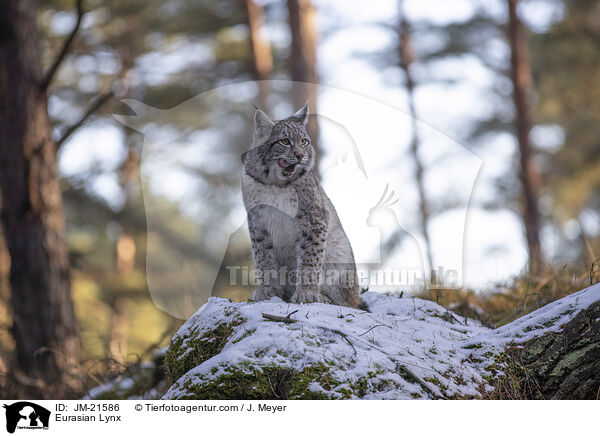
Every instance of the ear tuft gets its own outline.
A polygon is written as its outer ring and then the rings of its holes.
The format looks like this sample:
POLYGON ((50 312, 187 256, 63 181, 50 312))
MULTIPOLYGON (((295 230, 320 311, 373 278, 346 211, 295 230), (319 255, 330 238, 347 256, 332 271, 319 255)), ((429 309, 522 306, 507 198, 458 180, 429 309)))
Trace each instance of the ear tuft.
POLYGON ((291 118, 295 119, 296 121, 301 122, 305 126, 308 122, 310 113, 309 108, 309 101, 307 101, 303 108, 296 112, 291 118))
POLYGON ((268 138, 271 133, 271 130, 274 125, 273 121, 261 110, 257 109, 254 116, 254 143, 259 144, 263 142, 268 138))

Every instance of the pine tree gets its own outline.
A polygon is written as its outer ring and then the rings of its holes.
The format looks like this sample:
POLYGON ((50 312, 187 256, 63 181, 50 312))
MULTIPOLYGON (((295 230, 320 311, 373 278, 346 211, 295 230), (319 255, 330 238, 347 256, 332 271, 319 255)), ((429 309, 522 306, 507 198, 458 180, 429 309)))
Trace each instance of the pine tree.
POLYGON ((12 371, 21 388, 13 396, 56 398, 66 398, 80 393, 79 362, 80 348, 75 317, 71 300, 69 259, 65 239, 65 224, 56 164, 56 145, 51 137, 51 127, 47 110, 46 86, 53 74, 44 75, 41 64, 40 32, 36 23, 38 9, 35 0, 8 0, 0 17, 1 36, 0 41, 0 186, 2 190, 2 223, 11 260, 10 278, 13 325, 12 329, 16 346, 16 361, 12 371))

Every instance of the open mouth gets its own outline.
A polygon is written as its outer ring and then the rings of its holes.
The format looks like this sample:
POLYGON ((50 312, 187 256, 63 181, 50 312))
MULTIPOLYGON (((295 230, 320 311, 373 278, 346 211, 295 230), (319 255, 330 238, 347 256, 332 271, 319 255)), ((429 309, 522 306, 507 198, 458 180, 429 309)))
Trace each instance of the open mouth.
POLYGON ((284 171, 282 171, 285 176, 290 176, 295 171, 295 167, 299 164, 295 163, 291 164, 284 159, 282 158, 277 160, 277 162, 279 166, 284 171))

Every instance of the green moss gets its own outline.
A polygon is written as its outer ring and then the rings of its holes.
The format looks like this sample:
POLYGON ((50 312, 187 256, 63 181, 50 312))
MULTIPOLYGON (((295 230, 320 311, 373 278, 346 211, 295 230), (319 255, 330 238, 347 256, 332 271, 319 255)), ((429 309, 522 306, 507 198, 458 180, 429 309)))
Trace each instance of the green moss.
POLYGON ((542 354, 553 341, 554 340, 552 335, 545 335, 537 338, 533 341, 529 342, 529 346, 523 351, 523 356, 527 361, 531 361, 535 360, 538 356, 542 354))
MULTIPOLYGON (((526 399, 522 397, 524 391, 529 390, 530 369, 523 365, 519 359, 519 350, 514 348, 510 348, 496 356, 494 363, 484 369, 489 373, 483 377, 489 383, 495 387, 493 393, 485 395, 485 398, 500 399, 526 399)), ((529 399, 544 399, 533 396, 529 399)))
POLYGON ((448 389, 448 386, 443 383, 437 376, 433 376, 431 377, 424 377, 423 380, 433 384, 437 386, 441 389, 442 393, 448 389))
MULTIPOLYGON (((398 389, 402 387, 392 380, 380 376, 385 374, 390 371, 382 368, 368 372, 366 376, 349 383, 350 389, 345 392, 344 398, 362 398, 371 393, 382 392, 398 389)), ((401 369, 397 372, 406 380, 412 382, 412 380, 408 380, 409 377, 407 373, 401 369)))
POLYGON ((493 381, 499 374, 503 374, 508 360, 506 351, 503 351, 494 356, 493 362, 485 367, 484 370, 487 374, 482 374, 483 379, 489 382, 493 381))
POLYGON ((233 343, 237 343, 248 337, 253 334, 256 330, 257 329, 249 329, 251 330, 246 330, 243 335, 236 339, 231 342, 233 343))
POLYGON ((470 353, 466 360, 467 361, 471 363, 476 364, 483 362, 483 359, 480 358, 470 353))
POLYGON ((180 336, 175 336, 172 340, 167 351, 165 358, 165 362, 168 374, 172 381, 176 381, 187 372, 210 358, 220 353, 231 335, 235 327, 246 321, 242 318, 238 317, 226 323, 220 323, 214 329, 202 332, 197 329, 192 331, 189 336, 184 337, 180 336))
POLYGON ((596 350, 600 347, 596 344, 591 344, 586 347, 582 349, 576 350, 564 356, 556 365, 552 371, 550 375, 556 377, 560 377, 570 372, 580 364, 582 360, 587 354, 596 350))
POLYGON ((543 324, 544 327, 551 327, 558 321, 569 315, 570 315, 576 311, 573 309, 568 309, 560 315, 554 317, 544 323, 543 324))
POLYGON ((547 321, 543 323, 543 326, 548 328, 549 327, 553 326, 557 321, 561 319, 561 316, 556 316, 547 321))
POLYGON ((459 374, 459 375, 453 377, 454 381, 457 386, 466 385, 467 383, 463 376, 464 375, 459 374))
MULTIPOLYGON (((580 399, 597 397, 597 385, 586 391, 579 388, 593 382, 596 371, 594 367, 600 348, 596 327, 592 320, 597 320, 600 313, 600 303, 595 303, 596 305, 584 310, 567 323, 561 332, 542 335, 527 342, 518 347, 508 347, 498 364, 503 372, 494 382, 493 399, 538 399, 561 398, 580 399), (579 386, 576 390, 572 390, 574 384, 579 386)), ((551 319, 544 323, 547 327, 557 323, 562 318, 575 312, 571 307, 559 316, 551 319)))
MULTIPOLYGON (((545 327, 542 325, 535 325, 533 326, 528 326, 523 329, 523 332, 529 332, 535 330, 543 329, 545 327)), ((548 326, 552 325, 554 321, 552 320, 551 320, 544 324, 548 327, 548 326), (547 325, 546 324, 550 323, 551 324, 547 325)))
POLYGON ((203 376, 194 377, 185 381, 182 386, 185 393, 179 399, 230 400, 237 399, 260 400, 293 399, 330 399, 340 397, 332 389, 342 384, 331 376, 329 367, 322 364, 307 367, 300 371, 284 367, 274 366, 258 367, 252 362, 248 361, 235 366, 229 366, 222 369, 223 373, 215 378, 210 379, 203 376), (311 391, 309 387, 312 382, 318 382, 328 393, 311 391))
POLYGON ((254 360, 243 362, 234 366, 218 367, 219 375, 215 376, 216 372, 212 372, 212 376, 198 375, 180 381, 180 388, 184 393, 177 398, 182 399, 204 399, 223 400, 242 399, 259 400, 282 399, 339 399, 362 398, 372 393, 393 390, 401 388, 396 382, 381 376, 386 374, 389 370, 381 369, 370 372, 365 376, 353 381, 342 381, 335 378, 332 373, 332 368, 337 368, 336 362, 327 362, 309 366, 301 370, 295 370, 288 367, 272 365, 261 367, 254 360), (318 391, 313 391, 308 388, 314 383, 322 388, 318 391))

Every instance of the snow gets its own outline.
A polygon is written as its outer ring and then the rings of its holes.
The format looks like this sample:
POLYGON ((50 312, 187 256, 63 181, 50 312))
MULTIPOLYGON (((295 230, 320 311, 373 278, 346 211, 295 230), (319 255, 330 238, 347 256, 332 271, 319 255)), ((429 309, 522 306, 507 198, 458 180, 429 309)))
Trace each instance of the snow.
POLYGON ((81 399, 85 400, 94 399, 99 397, 109 392, 124 391, 131 389, 134 385, 134 380, 130 377, 126 377, 120 376, 115 379, 97 386, 89 390, 86 395, 81 399))
POLYGON ((476 337, 470 342, 471 344, 482 343, 493 344, 497 346, 502 347, 510 343, 522 343, 540 335, 540 331, 549 332, 553 332, 560 331, 563 325, 573 318, 578 312, 589 307, 592 304, 600 299, 600 282, 585 289, 567 296, 559 300, 553 302, 508 324, 491 331, 487 334, 480 338, 476 337))
POLYGON ((152 374, 156 369, 156 362, 159 357, 164 355, 166 351, 166 346, 156 351, 151 362, 144 362, 140 364, 136 371, 127 371, 135 373, 130 375, 124 374, 118 376, 108 381, 89 390, 81 400, 88 400, 106 397, 112 399, 160 399, 165 389, 161 390, 156 386, 148 386, 148 389, 140 393, 136 393, 141 389, 136 389, 136 384, 140 383, 141 379, 148 373, 152 374))
MULTIPOLYGON (((222 323, 228 323, 240 317, 246 320, 235 329, 222 351, 188 372, 174 384, 164 398, 175 399, 186 395, 186 385, 214 380, 227 372, 227 368, 251 361, 258 361, 261 366, 276 365, 297 370, 320 363, 335 362, 332 375, 337 380, 347 381, 329 392, 333 397, 342 396, 342 391, 361 379, 368 378, 371 386, 387 386, 388 388, 374 389, 362 398, 378 399, 444 397, 477 395, 477 389, 485 380, 481 377, 484 360, 480 357, 474 362, 469 362, 478 350, 463 347, 472 338, 490 334, 490 330, 478 322, 453 314, 431 301, 368 292, 362 295, 371 312, 324 304, 294 305, 275 298, 268 301, 252 303, 236 303, 214 297, 186 322, 175 336, 183 338, 198 337, 222 323), (297 311, 291 317, 299 321, 292 324, 269 321, 263 318, 263 313, 285 317, 293 311, 297 311), (422 383, 410 382, 398 373, 399 366, 414 374, 422 383)), ((325 387, 316 382, 311 385, 313 391, 325 391, 325 387)))
MULTIPOLYGON (((459 316, 432 302, 411 297, 402 298, 397 295, 368 292, 361 296, 371 312, 324 304, 293 305, 276 298, 264 302, 238 303, 213 297, 182 326, 173 339, 182 338, 180 359, 193 350, 192 341, 224 324, 232 325, 233 331, 221 352, 196 366, 177 380, 163 398, 173 400, 187 395, 187 386, 216 380, 230 368, 250 361, 261 367, 272 365, 299 370, 318 364, 327 364, 331 369, 329 375, 340 382, 337 386, 323 385, 318 379, 309 384, 309 390, 335 398, 348 397, 347 392, 353 392, 350 398, 379 399, 441 398, 475 398, 481 391, 490 389, 488 368, 508 344, 519 344, 546 333, 558 331, 580 311, 600 300, 600 283, 544 306, 540 309, 497 329, 489 329, 477 321, 459 316), (291 313, 295 323, 274 322, 264 319, 263 313, 284 317, 291 313), (361 380, 368 380, 366 392, 357 395, 352 385, 361 380), (414 377, 407 377, 404 369, 414 377)), ((130 392, 137 382, 136 376, 121 376, 90 390, 84 399, 91 399, 112 394, 133 399, 158 399, 166 388, 149 387, 147 392, 130 392)), ((142 365, 141 370, 154 370, 153 361, 142 365)), ((156 353, 164 356, 167 350, 162 348, 156 353)))
POLYGON ((233 325, 233 330, 221 352, 200 363, 177 380, 163 398, 174 399, 185 397, 190 386, 209 383, 230 372, 233 367, 243 368, 249 361, 261 369, 273 365, 298 370, 324 363, 330 368, 329 376, 341 383, 334 386, 315 380, 308 386, 311 391, 324 393, 333 398, 348 397, 370 399, 451 398, 474 398, 483 390, 492 389, 485 376, 490 374, 486 369, 507 344, 523 342, 539 334, 541 329, 556 331, 579 311, 600 299, 600 285, 595 285, 550 304, 505 326, 492 330, 477 321, 456 315, 433 302, 415 298, 369 292, 362 295, 371 312, 320 303, 304 305, 289 304, 277 298, 261 302, 239 303, 213 297, 186 322, 174 337, 183 339, 181 357, 192 350, 191 340, 200 338, 223 323, 233 325), (263 318, 264 313, 284 317, 291 313, 295 323, 274 322, 263 318), (360 380, 367 381, 367 388, 359 396, 352 388, 360 380))
MULTIPOLYGON (((324 363, 331 367, 330 376, 341 382, 336 386, 324 385, 315 379, 309 386, 310 390, 335 398, 347 397, 359 380, 368 380, 368 389, 359 396, 365 399, 453 398, 476 397, 481 391, 490 389, 488 367, 508 344, 520 344, 544 333, 558 331, 579 312, 600 299, 600 283, 559 300, 497 329, 489 329, 477 321, 458 316, 433 302, 412 297, 401 298, 397 295, 368 292, 361 296, 371 312, 324 304, 293 305, 276 298, 264 302, 238 303, 213 297, 183 325, 174 337, 183 339, 181 358, 193 350, 192 341, 224 324, 233 325, 233 331, 222 351, 189 371, 176 381, 163 399, 176 399, 186 395, 188 386, 217 379, 228 372, 230 368, 251 361, 262 367, 273 365, 298 370, 324 363), (295 323, 272 322, 264 318, 263 313, 284 317, 291 313, 295 323), (404 369, 414 377, 406 377, 404 369)), ((93 399, 110 392, 134 399, 160 397, 162 391, 154 387, 142 394, 132 395, 127 393, 135 385, 135 378, 122 376, 90 390, 84 399, 93 399)), ((355 392, 350 398, 359 398, 355 392)), ((159 351, 164 356, 166 348, 159 351)))

